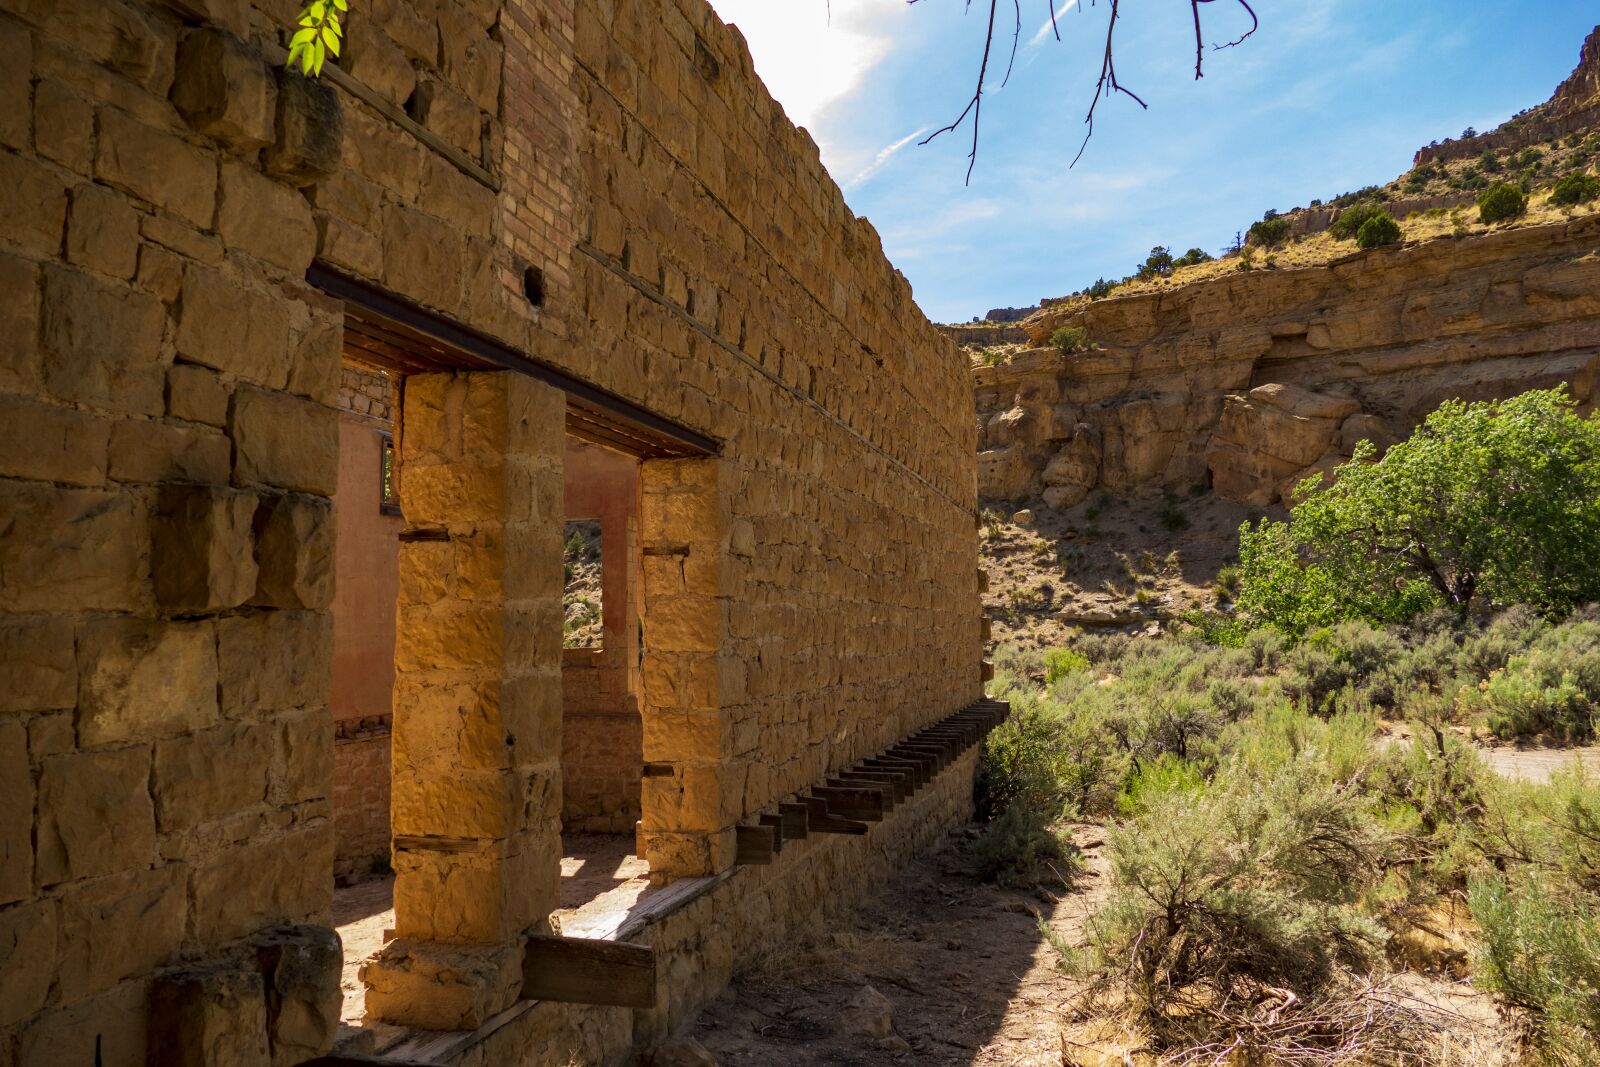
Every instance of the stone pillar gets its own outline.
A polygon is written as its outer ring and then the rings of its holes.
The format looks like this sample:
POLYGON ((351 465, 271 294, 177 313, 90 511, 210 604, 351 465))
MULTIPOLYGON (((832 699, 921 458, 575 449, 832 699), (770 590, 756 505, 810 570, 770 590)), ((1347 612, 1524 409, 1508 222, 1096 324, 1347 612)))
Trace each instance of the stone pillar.
POLYGON ((742 813, 744 773, 734 762, 729 707, 743 701, 743 666, 722 656, 728 626, 724 572, 727 549, 727 493, 721 481, 731 475, 726 462, 711 458, 647 461, 641 466, 641 517, 644 572, 643 757, 645 762, 638 847, 658 880, 715 874, 733 864, 735 825, 742 813))
POLYGON ((545 926, 558 901, 561 784, 560 780, 563 394, 512 371, 414 375, 405 383, 399 487, 408 532, 402 536, 394 701, 392 813, 397 940, 364 970, 369 1015, 389 1022, 431 1029, 472 1029, 516 999, 520 979, 522 934, 545 926))

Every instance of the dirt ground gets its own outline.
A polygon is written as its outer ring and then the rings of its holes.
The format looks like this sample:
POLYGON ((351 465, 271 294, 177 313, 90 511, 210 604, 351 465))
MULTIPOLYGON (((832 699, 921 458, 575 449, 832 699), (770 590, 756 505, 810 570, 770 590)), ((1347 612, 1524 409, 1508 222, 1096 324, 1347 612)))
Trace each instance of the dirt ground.
POLYGON ((1081 939, 1084 919, 1103 896, 1105 873, 1098 830, 1083 827, 1074 836, 1084 848, 1083 869, 1072 888, 1058 895, 1008 890, 980 880, 971 850, 975 828, 957 830, 843 921, 802 932, 749 965, 726 992, 701 1015, 692 1033, 722 1065, 749 1064, 765 1067, 863 1067, 884 1064, 1062 1067, 1060 1028, 1063 1008, 1076 989, 1055 967, 1058 954, 1039 931, 1040 920, 1070 943, 1081 939), (893 1033, 880 1038, 850 1032, 848 1006, 868 985, 891 1003, 893 1033))
MULTIPOLYGON (((742 1063, 767 1067, 870 1067, 913 1064, 924 1067, 1145 1067, 1154 1062, 1122 1028, 1075 1025, 1071 1008, 1082 988, 1057 969, 1059 954, 1039 928, 1044 922, 1062 944, 1083 945, 1086 920, 1106 898, 1109 877, 1101 827, 1079 824, 1070 834, 1081 850, 1082 866, 1071 887, 1053 894, 1005 889, 980 879, 971 849, 978 829, 962 827, 841 922, 804 932, 747 966, 725 993, 702 1013, 691 1033, 723 1067, 742 1063), (854 1032, 852 1006, 868 985, 892 1005, 892 1033, 881 1038, 854 1032)), ((1471 1020, 1474 1053, 1461 1062, 1500 1064, 1498 1039, 1482 1043, 1496 1020, 1492 1002, 1467 984, 1447 977, 1407 974, 1399 981, 1406 993, 1471 1020)))

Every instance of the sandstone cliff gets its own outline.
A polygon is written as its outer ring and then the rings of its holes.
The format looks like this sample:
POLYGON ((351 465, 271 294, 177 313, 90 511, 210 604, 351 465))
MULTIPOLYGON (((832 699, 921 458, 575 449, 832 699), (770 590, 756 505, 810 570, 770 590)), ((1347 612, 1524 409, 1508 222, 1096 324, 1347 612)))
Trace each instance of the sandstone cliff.
POLYGON ((974 368, 980 429, 980 494, 993 499, 1041 496, 1050 507, 1071 506, 1099 487, 1118 492, 1152 484, 1187 488, 1208 483, 1222 498, 1261 506, 1278 501, 1307 473, 1341 463, 1363 437, 1382 445, 1404 436, 1444 399, 1500 397, 1567 381, 1586 404, 1594 402, 1600 369, 1600 217, 1350 254, 1320 267, 1230 274, 1189 285, 1043 309, 1024 325, 1035 346, 1062 325, 1082 325, 1098 348, 1072 355, 1037 346, 1003 366, 974 368))

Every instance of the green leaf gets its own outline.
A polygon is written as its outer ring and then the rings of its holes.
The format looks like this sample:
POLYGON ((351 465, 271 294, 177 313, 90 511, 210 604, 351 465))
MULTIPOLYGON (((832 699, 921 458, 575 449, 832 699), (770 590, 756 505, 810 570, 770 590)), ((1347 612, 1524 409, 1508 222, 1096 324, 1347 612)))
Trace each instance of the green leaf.
POLYGON ((337 36, 325 27, 322 32, 322 41, 330 52, 335 56, 339 56, 339 40, 337 36))
POLYGON ((333 0, 333 4, 338 11, 348 11, 348 4, 347 0, 333 0))
POLYGON ((306 28, 295 33, 291 39, 290 43, 291 53, 298 47, 314 39, 317 35, 317 30, 314 28, 306 28))
POLYGON ((326 14, 327 5, 326 0, 317 0, 308 7, 309 14, 315 19, 319 21, 323 20, 326 14))
POLYGON ((325 53, 319 50, 315 67, 315 74, 320 77, 325 59, 325 53))

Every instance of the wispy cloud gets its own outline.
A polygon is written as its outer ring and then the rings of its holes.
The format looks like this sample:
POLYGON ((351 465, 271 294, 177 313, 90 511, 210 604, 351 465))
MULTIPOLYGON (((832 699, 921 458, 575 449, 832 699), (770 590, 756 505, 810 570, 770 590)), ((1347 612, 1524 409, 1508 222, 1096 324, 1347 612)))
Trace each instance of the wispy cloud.
POLYGON ((854 188, 871 179, 897 153, 927 132, 928 127, 924 126, 887 146, 880 150, 870 163, 844 184, 843 188, 847 190, 854 188))
MULTIPOLYGON (((1056 27, 1056 21, 1065 14, 1078 6, 1079 0, 1063 0, 1058 7, 1054 7, 1054 18, 1047 18, 1029 42, 1029 47, 1037 46, 1053 35, 1056 27)), ((1053 4, 1057 0, 1051 0, 1053 4)))

